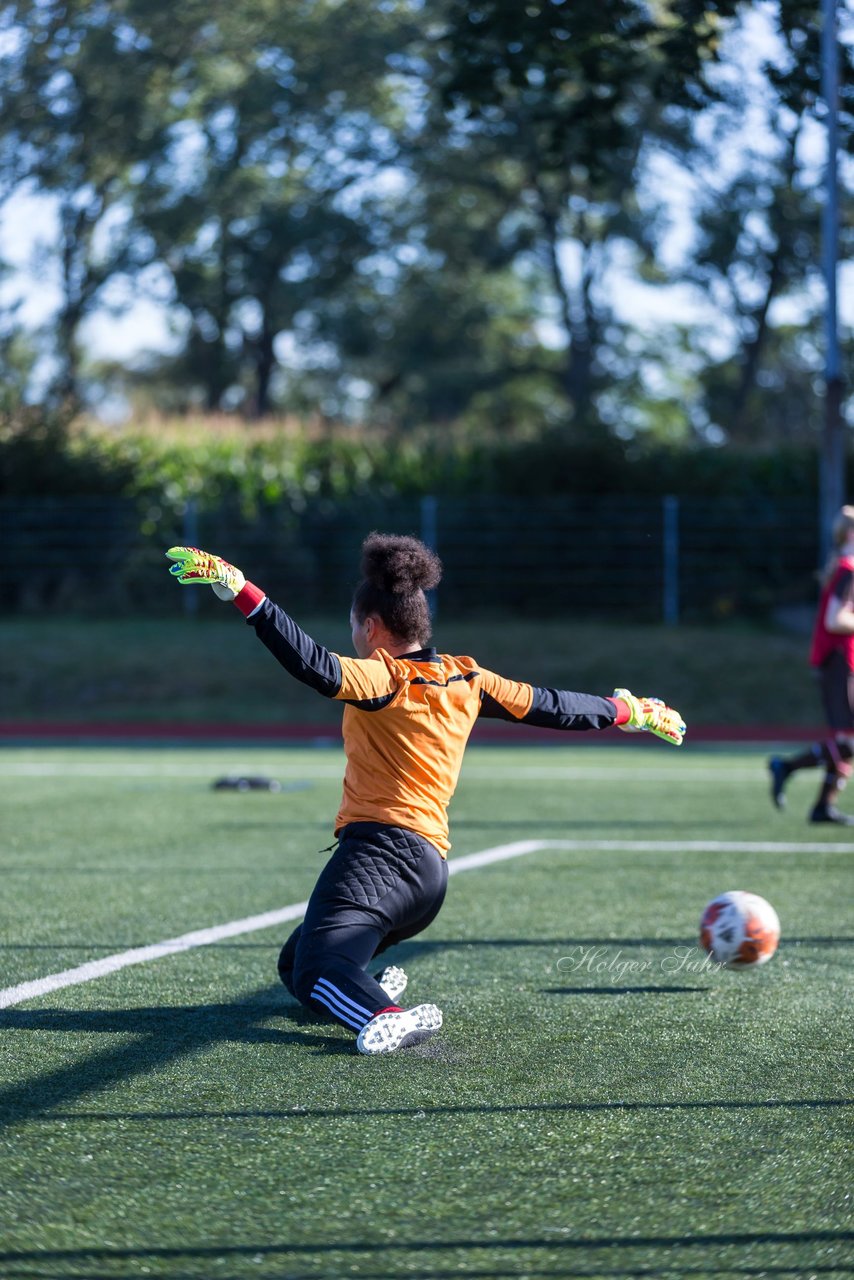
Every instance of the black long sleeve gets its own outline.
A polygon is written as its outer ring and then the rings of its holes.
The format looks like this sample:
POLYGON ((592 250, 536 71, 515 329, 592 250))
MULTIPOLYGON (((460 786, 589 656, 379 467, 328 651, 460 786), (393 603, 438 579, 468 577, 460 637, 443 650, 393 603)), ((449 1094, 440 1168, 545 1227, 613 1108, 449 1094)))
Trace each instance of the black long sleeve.
POLYGON ((532 686, 533 699, 530 709, 521 717, 504 707, 498 699, 485 692, 481 692, 480 717, 501 719, 516 723, 559 730, 581 731, 590 729, 599 730, 607 728, 616 722, 617 708, 612 700, 600 696, 563 690, 532 686))
POLYGON ((341 687, 342 677, 340 661, 336 655, 315 641, 283 610, 266 597, 256 612, 247 618, 248 624, 253 627, 258 637, 280 663, 292 676, 329 698, 335 697, 341 687))

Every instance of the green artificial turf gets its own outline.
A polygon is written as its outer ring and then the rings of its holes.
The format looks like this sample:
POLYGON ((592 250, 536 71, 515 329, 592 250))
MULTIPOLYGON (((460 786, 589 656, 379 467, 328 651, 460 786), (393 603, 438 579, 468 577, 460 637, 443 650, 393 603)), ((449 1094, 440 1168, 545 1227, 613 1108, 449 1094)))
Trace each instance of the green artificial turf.
MULTIPOLYGON (((785 815, 770 807, 764 757, 757 752, 680 750, 649 740, 617 746, 470 750, 452 810, 453 858, 524 839, 565 843, 453 876, 442 914, 425 934, 387 954, 411 976, 405 1003, 435 1000, 446 1019, 436 1039, 383 1059, 358 1056, 349 1033, 295 1006, 275 977, 276 950, 292 925, 252 932, 131 967, 0 1010, 0 1276, 260 1280, 288 1277, 829 1277, 852 1275, 850 1045, 851 867, 854 836, 804 822, 817 775, 793 778, 785 815), (698 917, 709 898, 736 887, 767 896, 782 917, 783 941, 771 963, 753 972, 714 971, 695 947, 698 917)), ((0 756, 4 832, 0 989, 112 954, 301 901, 313 886, 338 799, 342 759, 337 751, 5 749, 0 756), (297 788, 275 793, 213 793, 213 779, 238 771, 267 774, 297 788)))

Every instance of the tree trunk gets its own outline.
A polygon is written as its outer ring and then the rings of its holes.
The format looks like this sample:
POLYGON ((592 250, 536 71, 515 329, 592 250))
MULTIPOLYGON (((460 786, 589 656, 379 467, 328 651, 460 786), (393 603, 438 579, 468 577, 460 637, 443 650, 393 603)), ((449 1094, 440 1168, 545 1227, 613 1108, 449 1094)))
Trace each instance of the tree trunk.
POLYGON ((263 316, 262 330, 257 340, 255 364, 256 370, 256 393, 252 417, 259 419, 265 417, 270 411, 270 384, 276 361, 274 350, 274 341, 275 335, 269 322, 269 316, 265 309, 263 316))
POLYGON ((780 240, 773 253, 764 298, 752 317, 756 325, 755 335, 743 345, 739 381, 733 397, 732 412, 732 434, 748 438, 751 434, 750 425, 746 411, 750 394, 754 387, 765 345, 768 328, 767 318, 771 303, 776 295, 781 278, 784 250, 780 240))
POLYGON ((560 262, 560 226, 559 215, 539 182, 534 178, 534 185, 539 196, 540 212, 550 273, 562 323, 567 336, 567 354, 561 377, 561 386, 573 406, 576 416, 580 419, 588 418, 590 407, 592 357, 588 274, 584 266, 578 299, 574 299, 560 262))
POLYGON ((55 394, 62 403, 76 407, 80 400, 79 375, 79 352, 76 339, 77 330, 83 316, 84 304, 80 276, 86 269, 80 258, 81 215, 73 209, 65 208, 60 211, 61 245, 61 269, 63 300, 56 324, 56 343, 59 371, 54 382, 55 394))
MULTIPOLYGON (((740 380, 734 392, 732 410, 732 434, 749 438, 752 434, 746 411, 750 395, 755 385, 765 347, 768 330, 768 314, 783 279, 785 262, 791 250, 791 228, 788 224, 785 212, 778 207, 772 211, 771 226, 777 239, 771 258, 764 297, 751 316, 756 326, 754 336, 742 345, 740 380)), ((778 188, 775 201, 784 200, 797 171, 796 154, 800 125, 800 120, 789 138, 783 186, 778 188)))

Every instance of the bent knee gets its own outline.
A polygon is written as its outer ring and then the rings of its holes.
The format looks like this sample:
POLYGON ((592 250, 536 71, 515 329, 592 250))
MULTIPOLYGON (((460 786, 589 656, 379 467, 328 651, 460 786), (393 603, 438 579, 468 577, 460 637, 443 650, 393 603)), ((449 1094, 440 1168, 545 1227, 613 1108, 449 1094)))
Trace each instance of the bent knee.
POLYGON ((292 993, 300 1003, 308 1006, 311 1002, 312 992, 316 983, 322 972, 321 968, 314 964, 301 964, 298 959, 291 972, 290 979, 292 993))
POLYGON ((296 996, 296 992, 294 988, 294 968, 293 949, 288 947, 287 943, 282 948, 279 955, 277 967, 280 980, 292 995, 296 996))

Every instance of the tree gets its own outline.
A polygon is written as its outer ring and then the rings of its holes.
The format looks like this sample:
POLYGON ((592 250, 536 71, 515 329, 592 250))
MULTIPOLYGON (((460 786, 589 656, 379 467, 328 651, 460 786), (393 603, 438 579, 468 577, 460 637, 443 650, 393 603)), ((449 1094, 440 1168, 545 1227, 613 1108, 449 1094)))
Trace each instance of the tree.
POLYGON ((81 398, 78 339, 81 322, 93 310, 106 283, 120 272, 132 273, 140 263, 140 249, 129 215, 129 199, 161 128, 158 84, 163 68, 181 54, 171 7, 158 0, 20 0, 3 11, 4 44, 0 62, 0 169, 8 192, 25 188, 54 197, 57 219, 57 236, 54 255, 62 298, 54 327, 56 368, 53 390, 59 399, 73 403, 81 398), (141 38, 132 23, 136 9, 147 10, 149 28, 159 27, 159 39, 141 38))
POLYGON ((564 335, 565 357, 560 373, 560 386, 581 427, 596 422, 595 396, 605 383, 601 351, 617 329, 605 286, 613 245, 628 241, 649 261, 653 246, 648 219, 641 216, 636 199, 637 176, 651 138, 686 143, 689 120, 712 99, 706 69, 716 56, 722 20, 735 13, 736 3, 709 4, 696 0, 650 7, 627 0, 607 0, 595 5, 573 5, 563 0, 537 0, 522 7, 510 0, 483 0, 470 8, 448 3, 444 28, 437 42, 439 62, 438 86, 459 146, 477 159, 480 172, 503 184, 508 181, 517 192, 516 215, 527 225, 531 258, 547 292, 545 302, 564 335))
POLYGON ((277 6, 266 0, 245 0, 235 12, 223 11, 201 23, 192 58, 182 66, 160 157, 137 203, 137 217, 173 276, 176 301, 189 318, 185 371, 202 385, 207 408, 219 407, 243 388, 253 412, 263 414, 270 405, 277 360, 276 345, 287 333, 299 341, 300 319, 343 284, 374 247, 367 187, 394 158, 395 96, 387 82, 387 60, 409 18, 405 4, 343 6, 324 0, 277 6))
MULTIPOLYGON (((751 94, 737 85, 722 103, 710 142, 693 150, 691 161, 696 174, 727 172, 721 155, 741 155, 740 164, 725 181, 703 179, 696 219, 698 238, 684 274, 718 303, 732 333, 731 349, 724 357, 705 352, 702 382, 707 413, 731 441, 742 443, 809 438, 817 433, 819 404, 813 387, 821 369, 823 287, 820 218, 823 193, 817 182, 816 160, 804 143, 810 132, 814 138, 826 110, 820 96, 820 16, 817 5, 783 0, 776 9, 777 50, 764 61, 762 87, 751 94), (762 148, 743 141, 743 119, 763 113, 762 148), (791 320, 796 307, 800 321, 791 320)), ((843 126, 854 124, 854 82, 851 49, 840 49, 845 68, 840 104, 843 126)), ((850 226, 843 229, 842 252, 850 252, 854 238, 850 226)))

